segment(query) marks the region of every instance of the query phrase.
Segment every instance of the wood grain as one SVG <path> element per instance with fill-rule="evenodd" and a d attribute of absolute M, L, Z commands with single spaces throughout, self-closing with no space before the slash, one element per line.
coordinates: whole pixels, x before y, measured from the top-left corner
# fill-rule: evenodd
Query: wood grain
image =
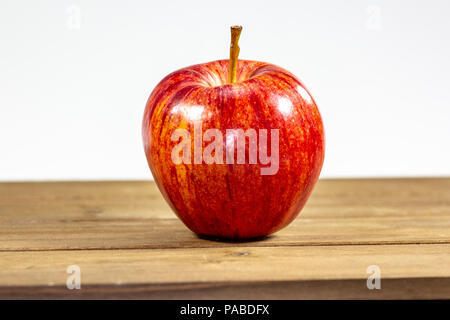
<path fill-rule="evenodd" d="M 450 245 L 373 245 L 369 246 L 352 246 L 288 247 L 280 249 L 251 247 L 237 248 L 156 249 L 152 250 L 87 250 L 28 252 L 4 252 L 0 253 L 1 268 L 0 273 L 0 283 L 6 288 L 47 287 L 59 288 L 60 295 L 70 295 L 72 291 L 65 288 L 66 274 L 67 267 L 74 264 L 80 266 L 82 279 L 82 293 L 84 288 L 130 287 L 152 285 L 146 289 L 159 292 L 167 290 L 176 296 L 176 291 L 195 290 L 208 292 L 228 284 L 248 284 L 261 285 L 265 283 L 270 287 L 270 283 L 296 283 L 297 286 L 284 288 L 291 297 L 295 297 L 295 290 L 307 283 L 311 284 L 315 281 L 334 281 L 333 285 L 342 285 L 339 281 L 356 280 L 360 288 L 368 291 L 366 284 L 368 265 L 378 265 L 381 271 L 382 285 L 392 279 L 409 279 L 409 287 L 419 278 L 426 284 L 426 280 L 441 278 L 450 280 Z M 444 286 L 435 283 L 435 291 L 449 293 L 448 280 Z"/>
<path fill-rule="evenodd" d="M 193 299 L 213 298 L 266 299 L 288 298 L 450 298 L 450 179 L 425 178 L 421 179 L 355 179 L 320 180 L 302 213 L 289 227 L 270 237 L 257 241 L 238 243 L 197 238 L 179 221 L 166 204 L 153 182 L 62 182 L 0 183 L 0 298 L 174 298 Z M 66 266 L 78 264 L 82 271 L 82 290 L 66 290 Z M 382 270 L 382 290 L 367 290 L 367 266 L 377 264 Z"/>
<path fill-rule="evenodd" d="M 167 284 L 160 285 L 156 284 L 88 285 L 83 286 L 81 290 L 69 290 L 64 286 L 24 286 L 0 287 L 0 299 L 165 299 L 170 300 L 231 299 L 245 300 L 252 299 L 272 300 L 281 299 L 288 300 L 309 299 L 447 299 L 450 295 L 450 278 L 406 278 L 404 279 L 387 279 L 383 281 L 381 290 L 368 290 L 361 279 L 339 280 L 284 281 L 242 282 L 231 282 L 195 283 L 179 285 Z"/>
<path fill-rule="evenodd" d="M 176 217 L 165 202 L 153 182 L 60 182 L 56 183 L 0 183 L 0 251 L 91 249 L 164 248 L 177 248 L 245 246 L 245 243 L 232 243 L 212 241 L 197 238 Z M 300 216 L 287 228 L 263 241 L 252 242 L 252 246 L 275 246 L 377 244 L 445 243 L 450 243 L 450 179 L 368 179 L 364 180 L 321 180 Z"/>

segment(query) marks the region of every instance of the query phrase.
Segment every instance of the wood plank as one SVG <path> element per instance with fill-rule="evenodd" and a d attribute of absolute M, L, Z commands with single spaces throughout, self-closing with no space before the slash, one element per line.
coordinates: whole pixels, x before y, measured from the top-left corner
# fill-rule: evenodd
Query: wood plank
<path fill-rule="evenodd" d="M 445 297 L 450 296 L 450 245 L 385 245 L 337 246 L 266 248 L 262 247 L 131 250 L 83 250 L 32 252 L 0 252 L 0 297 L 35 297 L 40 294 L 62 298 L 79 297 L 94 297 L 98 294 L 103 297 L 180 298 L 211 298 L 211 294 L 216 298 L 271 298 L 275 297 L 306 298 L 379 297 L 414 297 L 418 298 Z M 75 264 L 81 268 L 81 290 L 66 290 L 65 285 L 67 276 L 66 267 Z M 368 265 L 378 265 L 381 270 L 381 290 L 368 290 L 366 286 Z M 272 290 L 262 294 L 261 289 Z"/>
<path fill-rule="evenodd" d="M 144 284 L 130 285 L 84 285 L 81 290 L 68 290 L 63 286 L 44 286 L 0 287 L 0 299 L 156 299 L 199 300 L 236 299 L 240 300 L 257 299 L 263 300 L 268 299 L 274 300 L 279 299 L 289 300 L 296 299 L 440 299 L 448 299 L 450 295 L 450 278 L 408 278 L 406 279 L 387 279 L 383 281 L 381 290 L 368 290 L 361 280 L 324 280 L 302 281 L 269 281 L 242 283 L 200 283 L 185 285 L 173 285 L 169 284 L 161 285 Z"/>
<path fill-rule="evenodd" d="M 153 182 L 135 181 L 131 182 L 49 182 L 27 183 L 0 183 L 0 251 L 92 249 L 163 248 L 244 247 L 250 243 L 231 243 L 212 241 L 197 238 L 178 220 L 163 199 Z M 302 213 L 289 227 L 262 241 L 250 242 L 251 246 L 304 246 L 431 243 L 450 243 L 450 179 L 416 178 L 412 179 L 352 179 L 320 180 Z"/>
<path fill-rule="evenodd" d="M 276 234 L 261 240 L 245 242 L 232 242 L 216 241 L 209 239 L 201 239 L 192 233 L 179 221 L 175 219 L 159 219 L 100 221 L 95 220 L 70 222 L 41 222 L 37 225 L 9 225 L 8 230 L 0 232 L 0 251 L 59 250 L 102 249 L 134 249 L 222 247 L 244 247 L 249 245 L 261 247 L 280 246 L 304 246 L 381 244 L 450 243 L 450 217 L 422 217 L 412 220 L 408 218 L 362 218 L 315 219 L 299 218 L 292 225 Z"/>

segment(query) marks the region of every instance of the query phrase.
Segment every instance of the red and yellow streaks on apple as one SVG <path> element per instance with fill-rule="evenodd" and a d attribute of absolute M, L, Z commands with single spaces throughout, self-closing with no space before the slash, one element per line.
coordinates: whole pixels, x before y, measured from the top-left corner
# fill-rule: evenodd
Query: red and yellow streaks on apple
<path fill-rule="evenodd" d="M 319 176 L 324 157 L 324 134 L 322 121 L 317 106 L 305 87 L 294 75 L 275 65 L 255 61 L 239 60 L 237 66 L 236 83 L 227 83 L 229 66 L 229 60 L 221 60 L 180 69 L 165 77 L 151 93 L 145 109 L 142 132 L 147 159 L 155 180 L 163 195 L 177 215 L 196 234 L 239 240 L 264 236 L 280 230 L 296 217 L 305 204 Z M 174 164 L 171 157 L 172 150 L 177 143 L 171 140 L 172 132 L 179 128 L 186 128 L 193 138 L 195 121 L 201 121 L 203 132 L 211 128 L 219 129 L 225 135 L 226 129 L 279 129 L 279 169 L 275 175 L 260 175 L 261 164 L 216 164 Z M 203 142 L 202 148 L 208 144 Z"/>

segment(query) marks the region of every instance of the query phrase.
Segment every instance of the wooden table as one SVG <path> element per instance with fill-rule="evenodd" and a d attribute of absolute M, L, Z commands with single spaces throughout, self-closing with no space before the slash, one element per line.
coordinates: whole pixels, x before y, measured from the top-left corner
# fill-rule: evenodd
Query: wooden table
<path fill-rule="evenodd" d="M 321 180 L 300 216 L 288 227 L 264 240 L 242 243 L 222 242 L 200 239 L 190 232 L 172 213 L 153 182 L 78 182 L 0 183 L 0 298 L 111 298 L 244 299 L 353 298 L 450 298 L 450 179 L 429 179 L 383 179 Z M 81 290 L 66 289 L 67 267 L 78 265 L 81 272 Z M 367 268 L 372 265 L 379 267 L 381 274 L 381 290 L 368 290 L 367 285 Z"/>

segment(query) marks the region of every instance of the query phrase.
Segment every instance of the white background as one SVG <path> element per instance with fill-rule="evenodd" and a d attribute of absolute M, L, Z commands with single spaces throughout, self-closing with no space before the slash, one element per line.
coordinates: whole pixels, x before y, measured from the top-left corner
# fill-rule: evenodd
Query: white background
<path fill-rule="evenodd" d="M 166 74 L 185 66 L 228 57 L 229 26 L 236 23 L 245 26 L 240 41 L 241 58 L 265 61 L 280 65 L 298 76 L 307 86 L 318 103 L 326 128 L 326 158 L 321 177 L 352 177 L 450 175 L 450 1 L 272 1 L 77 1 L 8 1 L 0 0 L 0 180 L 111 179 L 147 179 L 151 177 L 144 155 L 141 138 L 141 119 L 147 98 L 153 88 Z"/>

